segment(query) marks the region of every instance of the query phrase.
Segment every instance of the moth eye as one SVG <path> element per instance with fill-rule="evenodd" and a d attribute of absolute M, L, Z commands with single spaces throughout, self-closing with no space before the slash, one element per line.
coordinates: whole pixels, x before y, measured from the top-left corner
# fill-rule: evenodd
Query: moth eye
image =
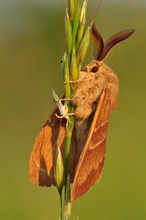
<path fill-rule="evenodd" d="M 99 67 L 98 66 L 94 66 L 93 68 L 92 66 L 91 72 L 96 73 L 98 71 Z"/>

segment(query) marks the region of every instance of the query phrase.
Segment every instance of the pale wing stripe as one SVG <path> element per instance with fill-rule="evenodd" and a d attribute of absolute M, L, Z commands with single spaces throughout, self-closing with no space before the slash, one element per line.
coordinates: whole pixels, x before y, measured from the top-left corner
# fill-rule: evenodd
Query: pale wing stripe
<path fill-rule="evenodd" d="M 99 142 L 93 145 L 92 141 L 89 146 L 89 150 L 93 150 L 94 149 L 100 145 L 101 145 L 104 140 L 105 140 L 106 136 L 104 136 Z"/>
<path fill-rule="evenodd" d="M 42 168 L 40 168 L 42 167 L 38 165 L 38 164 L 34 159 L 33 157 L 32 160 L 36 166 L 36 167 L 39 171 L 44 172 L 42 173 L 51 178 L 54 178 L 47 172 L 45 172 L 47 171 Z"/>

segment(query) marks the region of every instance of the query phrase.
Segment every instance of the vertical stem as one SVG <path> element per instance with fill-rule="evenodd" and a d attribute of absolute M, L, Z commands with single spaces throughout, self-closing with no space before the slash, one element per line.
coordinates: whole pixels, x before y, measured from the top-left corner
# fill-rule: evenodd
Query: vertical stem
<path fill-rule="evenodd" d="M 65 151 L 65 179 L 67 179 L 69 172 L 69 156 L 71 143 L 71 139 L 74 126 L 74 118 L 72 115 L 69 120 L 71 121 L 69 123 L 68 121 L 67 130 L 67 131 L 65 139 L 66 146 Z M 70 107 L 70 111 L 73 112 L 73 106 L 68 106 Z"/>
<path fill-rule="evenodd" d="M 65 220 L 69 220 L 71 215 L 71 208 L 70 193 L 70 180 L 69 175 L 68 175 L 65 187 L 65 192 L 64 197 L 65 195 L 64 199 L 65 203 L 64 210 L 64 216 Z"/>
<path fill-rule="evenodd" d="M 71 139 L 74 126 L 74 117 L 72 116 L 68 119 L 70 120 L 67 124 L 67 131 L 65 139 L 65 144 L 66 142 L 65 149 L 65 182 L 64 199 L 64 214 L 65 220 L 69 220 L 71 212 L 71 208 L 70 195 L 70 187 L 69 170 L 69 159 L 70 153 Z M 73 112 L 74 107 L 73 109 L 73 107 L 71 103 L 68 107 L 69 107 L 69 112 Z"/>
<path fill-rule="evenodd" d="M 66 48 L 63 59 L 63 72 L 65 84 L 65 98 L 70 98 L 73 96 L 76 86 L 77 85 L 69 83 L 72 80 L 77 80 L 79 76 L 80 69 L 86 53 L 89 43 L 89 35 L 90 35 L 89 31 L 84 33 L 85 22 L 86 16 L 86 12 L 87 0 L 68 0 L 68 5 L 66 9 L 65 18 L 66 41 L 67 43 Z M 66 133 L 65 142 L 64 165 L 64 176 L 65 180 L 64 185 L 65 185 L 64 196 L 64 211 L 62 205 L 62 194 L 60 194 L 60 199 L 61 211 L 65 213 L 61 213 L 61 220 L 69 220 L 71 214 L 71 210 L 70 187 L 69 164 L 70 150 L 73 130 L 74 126 L 74 116 L 69 116 L 69 120 L 66 123 Z M 74 113 L 74 107 L 71 102 L 69 104 L 66 100 L 65 104 L 68 109 L 68 113 Z M 82 7 L 80 6 L 82 2 Z"/>
<path fill-rule="evenodd" d="M 60 200 L 60 220 L 63 220 L 63 210 L 62 197 L 62 192 L 63 191 L 59 192 Z"/>

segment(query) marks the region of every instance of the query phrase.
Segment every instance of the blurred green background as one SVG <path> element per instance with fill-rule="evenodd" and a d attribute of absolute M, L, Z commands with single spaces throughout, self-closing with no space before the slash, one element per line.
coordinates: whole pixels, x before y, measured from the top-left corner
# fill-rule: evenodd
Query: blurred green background
<path fill-rule="evenodd" d="M 61 97 L 63 93 L 63 83 L 60 71 L 60 61 L 63 54 L 65 44 L 64 23 L 64 1 L 36 0 L 31 1 L 19 0 L 0 0 L 0 7 L 0 94 L 1 96 L 0 100 L 1 106 L 0 110 L 1 124 L 0 153 L 0 219 L 7 220 L 55 220 L 59 219 L 59 200 L 57 192 L 55 188 L 38 188 L 29 181 L 28 168 L 29 156 L 33 146 L 36 136 L 54 107 L 51 91 L 52 87 Z M 146 70 L 146 6 L 145 1 L 124 1 L 120 0 L 114 1 L 103 0 L 102 4 L 95 19 L 95 23 L 105 39 L 109 37 L 114 33 L 124 29 L 135 28 L 136 30 L 135 34 L 129 39 L 115 47 L 106 60 L 107 64 L 114 69 L 120 80 L 120 93 L 118 105 L 111 117 L 107 145 L 107 154 L 102 179 L 84 196 L 79 201 L 74 204 L 74 218 L 78 215 L 81 220 L 93 219 L 94 220 L 146 220 Z M 90 0 L 88 10 L 88 20 L 90 21 L 94 15 L 99 3 L 97 0 Z M 92 49 L 90 49 L 86 63 L 92 59 Z"/>

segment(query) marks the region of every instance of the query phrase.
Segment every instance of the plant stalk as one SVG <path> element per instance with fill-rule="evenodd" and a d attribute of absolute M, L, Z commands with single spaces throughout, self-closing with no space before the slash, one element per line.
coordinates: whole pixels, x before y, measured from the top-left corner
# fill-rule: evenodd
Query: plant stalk
<path fill-rule="evenodd" d="M 65 84 L 64 90 L 65 88 L 65 99 L 71 99 L 74 93 L 76 88 L 76 84 L 71 84 L 70 81 L 74 81 L 78 80 L 80 70 L 88 48 L 90 40 L 90 28 L 89 26 L 85 32 L 86 11 L 87 7 L 87 0 L 68 0 L 68 4 L 66 9 L 65 18 L 66 45 L 66 49 L 64 53 L 63 60 L 63 68 L 62 68 L 64 79 Z M 72 139 L 72 135 L 74 127 L 74 116 L 69 114 L 69 119 L 67 119 L 66 126 L 65 146 L 64 159 L 64 203 L 62 206 L 62 190 L 60 193 L 60 200 L 61 212 L 60 216 L 61 220 L 69 220 L 71 215 L 71 202 L 70 193 L 71 191 L 69 171 L 69 165 L 70 151 Z M 74 113 L 74 107 L 71 102 L 65 101 L 64 105 L 67 106 L 68 113 Z"/>

